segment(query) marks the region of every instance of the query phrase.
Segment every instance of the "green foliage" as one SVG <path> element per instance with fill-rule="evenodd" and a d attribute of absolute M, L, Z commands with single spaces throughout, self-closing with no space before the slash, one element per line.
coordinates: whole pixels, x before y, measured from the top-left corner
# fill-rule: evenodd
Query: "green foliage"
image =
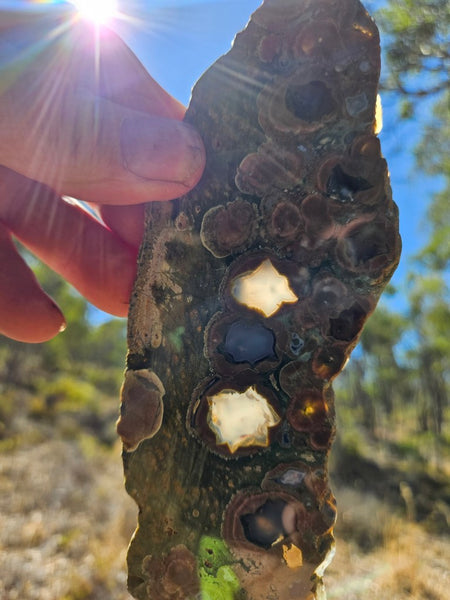
<path fill-rule="evenodd" d="M 443 190 L 435 195 L 427 210 L 427 224 L 430 235 L 429 241 L 417 256 L 419 264 L 436 272 L 443 272 L 448 268 L 450 257 L 450 123 L 449 115 L 450 99 L 450 93 L 448 89 L 435 104 L 431 120 L 427 123 L 421 140 L 416 149 L 416 158 L 418 166 L 425 172 L 431 175 L 440 175 L 444 181 Z"/>
<path fill-rule="evenodd" d="M 58 410 L 74 412 L 85 409 L 95 412 L 97 408 L 96 399 L 97 393 L 95 388 L 89 383 L 82 380 L 78 380 L 71 376 L 63 374 L 61 374 L 49 380 L 45 379 L 38 382 L 37 389 L 38 394 L 44 398 L 46 406 L 51 410 L 58 408 Z"/>
<path fill-rule="evenodd" d="M 401 434 L 406 436 L 430 430 L 440 438 L 445 435 L 444 426 L 448 408 L 450 361 L 450 341 L 448 337 L 450 326 L 450 309 L 444 297 L 445 286 L 441 277 L 417 277 L 412 285 L 408 315 L 394 313 L 381 304 L 366 325 L 361 338 L 360 352 L 352 359 L 337 383 L 339 410 L 344 429 L 348 430 L 356 423 L 362 424 L 368 433 L 379 439 L 396 435 L 396 427 L 404 428 Z"/>
<path fill-rule="evenodd" d="M 448 75 L 450 64 L 449 44 L 450 6 L 447 0 L 389 0 L 378 13 L 377 20 L 382 29 L 387 70 L 382 88 L 396 94 L 400 116 L 408 120 L 415 115 L 417 106 L 425 97 L 431 109 L 423 126 L 421 139 L 415 150 L 416 165 L 425 175 L 440 176 L 444 188 L 432 198 L 422 200 L 428 204 L 425 227 L 430 238 L 414 259 L 405 283 L 409 306 L 403 314 L 396 314 L 381 305 L 368 322 L 362 334 L 359 357 L 351 361 L 338 385 L 346 390 L 342 397 L 347 409 L 341 412 L 347 429 L 354 419 L 363 425 L 370 434 L 380 439 L 416 435 L 417 444 L 423 443 L 430 431 L 442 450 L 449 399 L 450 347 L 450 315 L 448 285 L 448 270 L 450 247 L 450 124 L 449 118 L 450 88 Z M 403 448 L 409 448 L 404 438 Z M 403 423 L 404 433 L 399 433 Z"/>
<path fill-rule="evenodd" d="M 381 356 L 386 352 L 391 358 L 393 347 L 400 341 L 401 337 L 407 326 L 406 318 L 399 314 L 385 309 L 375 311 L 371 318 L 367 323 L 363 331 L 361 338 L 361 346 L 365 352 L 372 353 Z"/>
<path fill-rule="evenodd" d="M 448 88 L 450 10 L 448 0 L 390 0 L 385 8 L 378 12 L 377 20 L 387 38 L 385 50 L 389 73 L 383 85 L 388 89 L 397 91 L 413 99 L 440 92 Z"/>
<path fill-rule="evenodd" d="M 429 174 L 442 175 L 450 177 L 450 122 L 449 118 L 450 96 L 450 92 L 448 89 L 437 101 L 434 106 L 432 114 L 432 118 L 428 123 L 424 130 L 421 141 L 416 149 L 416 156 L 419 167 Z M 450 209 L 447 203 L 446 209 L 448 216 Z M 434 223 L 436 215 L 432 212 Z"/>
<path fill-rule="evenodd" d="M 0 390 L 1 394 L 0 411 L 0 433 L 1 449 L 6 450 L 23 443 L 31 443 L 38 431 L 41 435 L 83 440 L 88 436 L 94 444 L 113 444 L 116 440 L 114 425 L 118 412 L 119 389 L 122 381 L 126 350 L 126 323 L 124 319 L 113 319 L 97 325 L 89 321 L 89 305 L 78 293 L 48 268 L 32 260 L 32 264 L 43 287 L 62 307 L 68 323 L 67 329 L 49 342 L 41 344 L 26 344 L 0 337 Z M 26 418 L 31 419 L 32 425 L 28 424 Z"/>

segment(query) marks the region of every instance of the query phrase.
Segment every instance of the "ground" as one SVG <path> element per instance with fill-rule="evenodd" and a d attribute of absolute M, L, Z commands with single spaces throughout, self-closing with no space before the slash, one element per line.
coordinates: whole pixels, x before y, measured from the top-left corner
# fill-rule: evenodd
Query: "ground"
<path fill-rule="evenodd" d="M 136 508 L 124 491 L 119 443 L 109 447 L 99 445 L 89 434 L 81 434 L 72 439 L 61 439 L 51 434 L 46 438 L 46 427 L 28 430 L 28 441 L 9 445 L 0 454 L 0 597 L 5 600 L 132 600 L 126 591 L 126 548 L 135 524 Z M 448 566 L 450 539 L 405 518 L 405 511 L 393 509 L 372 494 L 334 486 L 339 506 L 339 519 L 337 527 L 337 553 L 326 574 L 328 600 L 450 600 L 450 576 Z"/>

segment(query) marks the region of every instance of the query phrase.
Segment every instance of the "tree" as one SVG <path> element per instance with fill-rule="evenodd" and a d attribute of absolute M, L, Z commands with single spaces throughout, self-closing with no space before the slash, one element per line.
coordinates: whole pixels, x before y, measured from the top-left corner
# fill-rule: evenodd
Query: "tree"
<path fill-rule="evenodd" d="M 417 164 L 426 174 L 443 177 L 443 189 L 433 197 L 427 212 L 427 223 L 430 233 L 429 241 L 417 256 L 419 265 L 437 272 L 443 273 L 447 270 L 450 256 L 450 205 L 449 201 L 450 193 L 450 121 L 449 117 L 450 91 L 446 90 L 435 103 L 431 119 L 426 126 L 421 140 L 415 151 Z"/>
<path fill-rule="evenodd" d="M 449 42 L 450 9 L 447 0 L 390 0 L 387 6 L 379 11 L 377 20 L 386 37 L 385 53 L 389 70 L 388 75 L 383 83 L 383 88 L 402 94 L 410 104 L 415 99 L 441 93 L 449 89 L 448 73 L 450 60 Z"/>
<path fill-rule="evenodd" d="M 450 251 L 450 207 L 448 201 L 450 194 L 450 125 L 448 117 L 450 90 L 448 71 L 450 65 L 449 42 L 450 8 L 446 0 L 392 0 L 378 12 L 377 20 L 386 36 L 385 52 L 387 72 L 382 84 L 382 90 L 395 94 L 400 104 L 403 119 L 412 118 L 421 102 L 432 102 L 432 108 L 420 141 L 415 150 L 416 164 L 425 174 L 442 178 L 443 189 L 428 201 L 427 219 L 428 241 L 414 259 L 407 280 L 409 306 L 404 317 L 380 307 L 366 326 L 361 339 L 362 356 L 350 367 L 349 381 L 356 381 L 363 408 L 365 426 L 372 432 L 374 425 L 370 421 L 381 402 L 388 414 L 392 409 L 392 402 L 395 397 L 401 406 L 414 398 L 418 404 L 420 428 L 424 430 L 431 427 L 435 434 L 441 433 L 448 401 L 448 382 L 450 344 L 445 333 L 450 327 L 450 312 L 448 308 L 448 266 Z M 400 363 L 398 358 L 399 348 L 394 346 L 401 340 L 401 330 L 409 332 L 408 349 Z"/>

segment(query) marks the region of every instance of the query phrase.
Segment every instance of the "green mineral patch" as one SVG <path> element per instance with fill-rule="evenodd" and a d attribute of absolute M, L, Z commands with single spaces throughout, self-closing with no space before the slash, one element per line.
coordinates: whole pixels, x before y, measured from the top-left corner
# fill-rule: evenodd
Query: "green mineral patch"
<path fill-rule="evenodd" d="M 185 332 L 185 328 L 182 326 L 178 327 L 168 334 L 169 340 L 172 345 L 176 350 L 177 352 L 181 352 L 181 351 L 183 347 L 182 337 Z"/>
<path fill-rule="evenodd" d="M 235 600 L 235 593 L 239 591 L 240 587 L 240 583 L 231 566 L 233 562 L 233 558 L 226 545 L 222 540 L 209 536 L 202 536 L 200 543 L 198 560 L 199 562 L 199 575 L 202 600 Z"/>

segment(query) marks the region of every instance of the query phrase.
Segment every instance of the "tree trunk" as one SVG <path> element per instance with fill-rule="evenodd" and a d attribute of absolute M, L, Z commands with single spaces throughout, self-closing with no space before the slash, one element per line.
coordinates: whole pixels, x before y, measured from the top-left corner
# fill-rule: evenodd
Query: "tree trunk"
<path fill-rule="evenodd" d="M 391 199 L 387 170 L 375 134 L 375 104 L 380 62 L 378 31 L 358 0 L 266 0 L 234 43 L 233 48 L 204 74 L 194 89 L 186 120 L 199 130 L 205 142 L 208 166 L 197 189 L 176 201 L 149 204 L 129 322 L 129 350 L 118 430 L 123 439 L 126 488 L 139 506 L 139 525 L 128 551 L 129 591 L 140 600 L 198 599 L 303 600 L 321 597 L 323 571 L 332 554 L 335 501 L 328 486 L 327 458 L 335 427 L 332 380 L 343 366 L 398 259 L 400 246 L 396 208 Z"/>
<path fill-rule="evenodd" d="M 377 437 L 376 432 L 376 410 L 374 400 L 370 394 L 366 392 L 363 386 L 363 382 L 364 368 L 361 360 L 354 360 L 354 364 L 356 376 L 353 382 L 353 390 L 352 390 L 355 400 L 353 404 L 362 406 L 362 423 L 373 440 Z"/>
<path fill-rule="evenodd" d="M 421 356 L 421 371 L 422 385 L 430 400 L 429 404 L 431 409 L 433 422 L 433 433 L 438 437 L 442 432 L 442 428 L 444 417 L 444 408 L 447 404 L 447 397 L 446 386 L 441 373 L 434 372 L 433 367 L 433 355 L 431 351 L 424 351 Z"/>

